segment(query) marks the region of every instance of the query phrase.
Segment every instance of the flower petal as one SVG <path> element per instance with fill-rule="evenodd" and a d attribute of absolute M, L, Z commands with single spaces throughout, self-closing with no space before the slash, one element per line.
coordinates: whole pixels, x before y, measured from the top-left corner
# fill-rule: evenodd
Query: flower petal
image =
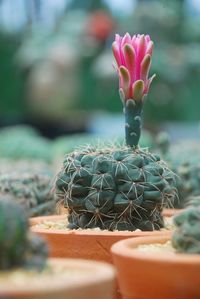
<path fill-rule="evenodd" d="M 118 66 L 118 68 L 121 64 L 121 60 L 120 56 L 119 47 L 116 41 L 114 43 L 113 41 L 112 47 L 113 53 Z"/>
<path fill-rule="evenodd" d="M 144 56 L 146 48 L 145 36 L 143 35 L 142 34 L 139 38 L 138 47 L 138 58 L 141 62 L 141 58 Z"/>
<path fill-rule="evenodd" d="M 130 76 L 127 68 L 123 66 L 120 66 L 119 71 L 121 78 L 121 86 L 120 86 L 123 90 L 125 94 L 126 99 L 129 95 L 130 80 Z"/>
<path fill-rule="evenodd" d="M 153 80 L 156 76 L 156 74 L 155 74 L 148 80 L 147 85 L 145 88 L 144 93 L 147 94 L 149 90 L 151 84 Z"/>
<path fill-rule="evenodd" d="M 126 66 L 129 71 L 130 77 L 131 82 L 133 82 L 134 78 L 135 64 L 135 51 L 132 45 L 130 44 L 125 44 L 123 48 L 123 50 Z"/>
<path fill-rule="evenodd" d="M 148 75 L 151 64 L 151 57 L 148 53 L 143 59 L 141 63 L 140 76 L 141 80 L 143 80 L 146 84 L 147 78 L 148 80 Z"/>
<path fill-rule="evenodd" d="M 132 86 L 132 98 L 135 100 L 141 100 L 143 96 L 144 90 L 144 82 L 142 80 L 138 80 L 134 82 Z"/>
<path fill-rule="evenodd" d="M 131 43 L 131 37 L 129 33 L 126 33 L 122 39 L 122 44 L 121 42 L 122 48 L 126 43 L 129 44 Z"/>
<path fill-rule="evenodd" d="M 119 45 L 120 47 L 121 43 L 122 37 L 118 34 L 115 35 L 115 40 Z"/>
<path fill-rule="evenodd" d="M 151 41 L 149 41 L 146 48 L 146 54 L 148 54 L 152 56 L 154 45 L 155 44 Z"/>

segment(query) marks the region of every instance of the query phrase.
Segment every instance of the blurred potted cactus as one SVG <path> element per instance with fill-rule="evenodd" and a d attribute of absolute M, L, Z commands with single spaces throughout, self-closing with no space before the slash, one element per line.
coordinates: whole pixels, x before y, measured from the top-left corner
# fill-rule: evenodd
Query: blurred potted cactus
<path fill-rule="evenodd" d="M 22 173 L 16 172 L 7 173 L 9 172 L 0 174 L 0 197 L 4 197 L 4 196 L 8 197 L 13 201 L 21 205 L 24 209 L 27 215 L 30 217 L 41 215 L 47 215 L 55 213 L 56 207 L 56 203 L 54 195 L 51 191 L 52 185 L 52 179 L 49 175 L 43 174 L 38 174 L 35 172 L 26 172 Z"/>
<path fill-rule="evenodd" d="M 0 211 L 1 215 L 0 228 L 0 286 L 0 298 L 6 298 L 10 299 L 19 298 L 24 298 L 28 299 L 34 298 L 39 299 L 52 298 L 56 298 L 60 299 L 65 298 L 88 299 L 92 298 L 105 299 L 111 299 L 113 290 L 114 280 L 114 271 L 111 266 L 101 263 L 80 260 L 60 259 L 51 259 L 47 260 L 48 250 L 47 246 L 41 237 L 34 235 L 28 231 L 28 221 L 22 208 L 15 203 L 6 199 L 0 199 Z"/>
<path fill-rule="evenodd" d="M 153 44 L 149 36 L 141 35 L 131 37 L 128 33 L 123 37 L 117 35 L 113 44 L 113 52 L 117 64 L 116 69 L 119 76 L 119 91 L 125 114 L 125 126 L 126 144 L 122 146 L 104 147 L 91 146 L 72 152 L 65 157 L 61 171 L 58 173 L 55 184 L 55 190 L 59 201 L 64 203 L 68 211 L 68 222 L 62 230 L 52 230 L 36 227 L 32 230 L 45 235 L 50 241 L 53 255 L 77 256 L 98 259 L 104 259 L 111 261 L 109 250 L 113 242 L 126 237 L 151 234 L 165 226 L 162 216 L 162 208 L 172 205 L 176 196 L 175 179 L 174 175 L 158 155 L 151 154 L 147 149 L 141 149 L 138 144 L 140 138 L 143 106 L 151 83 L 154 77 L 148 78 L 152 58 Z M 65 239 L 68 243 L 71 237 L 71 247 L 63 246 Z M 79 240 L 84 237 L 90 242 L 90 251 L 87 243 Z M 41 222 L 44 218 L 32 219 L 32 223 Z M 81 242 L 81 251 L 77 250 Z"/>
<path fill-rule="evenodd" d="M 183 299 L 188 298 L 198 299 L 200 295 L 199 287 L 200 283 L 199 268 L 200 270 L 200 206 L 188 208 L 180 214 L 174 217 L 174 221 L 176 228 L 172 237 L 151 237 L 123 240 L 113 245 L 112 249 L 112 253 L 117 272 L 120 289 L 124 299 L 129 298 L 129 299 L 138 298 L 151 299 L 160 298 L 164 299 L 175 298 Z"/>
<path fill-rule="evenodd" d="M 17 125 L 15 126 L 5 127 L 0 130 L 0 137 L 1 141 L 0 146 L 0 158 L 7 158 L 15 160 L 23 159 L 32 160 L 36 160 L 43 161 L 49 164 L 52 160 L 51 142 L 47 139 L 39 135 L 39 133 L 33 127 L 26 125 Z"/>
<path fill-rule="evenodd" d="M 174 202 L 174 206 L 177 210 L 171 211 L 164 211 L 172 214 L 178 212 L 178 209 L 181 209 L 185 207 L 194 203 L 194 205 L 198 204 L 198 200 L 200 193 L 200 166 L 199 162 L 200 154 L 199 155 L 200 144 L 198 141 L 194 141 L 187 139 L 177 142 L 176 141 L 173 145 L 170 141 L 169 135 L 165 132 L 161 132 L 157 137 L 156 141 L 161 155 L 165 160 L 169 166 L 174 172 L 176 174 L 177 188 L 178 194 L 177 201 Z"/>

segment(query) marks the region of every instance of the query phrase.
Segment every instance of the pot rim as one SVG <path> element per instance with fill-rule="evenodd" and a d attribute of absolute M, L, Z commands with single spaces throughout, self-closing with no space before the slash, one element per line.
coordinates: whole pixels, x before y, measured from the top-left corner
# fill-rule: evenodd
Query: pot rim
<path fill-rule="evenodd" d="M 20 296 L 23 296 L 33 294 L 46 294 L 58 291 L 61 292 L 65 290 L 69 292 L 73 292 L 75 290 L 79 287 L 88 287 L 91 285 L 96 285 L 104 282 L 109 280 L 114 281 L 116 274 L 115 270 L 113 266 L 109 264 L 104 262 L 94 261 L 82 259 L 64 258 L 49 258 L 48 261 L 48 265 L 55 267 L 60 267 L 68 269 L 76 269 L 82 271 L 86 271 L 87 275 L 85 276 L 81 275 L 79 279 L 67 275 L 65 276 L 56 272 L 52 277 L 45 278 L 45 273 L 44 276 L 44 282 L 40 275 L 37 286 L 33 283 L 16 286 L 6 285 L 4 287 L 3 283 L 0 288 L 0 298 L 8 296 L 16 295 L 16 298 L 20 298 Z"/>
<path fill-rule="evenodd" d="M 167 231 L 159 230 L 161 231 L 156 230 L 152 231 L 142 231 L 138 230 L 134 231 L 115 231 L 88 229 L 73 230 L 55 229 L 47 229 L 35 227 L 33 227 L 37 224 L 41 223 L 46 220 L 53 221 L 58 220 L 62 220 L 66 218 L 66 215 L 47 215 L 49 216 L 44 216 L 34 217 L 30 218 L 29 221 L 31 229 L 32 232 L 37 233 L 52 235 L 77 235 L 106 236 L 123 236 L 130 237 L 130 239 L 133 235 L 134 237 L 149 236 L 155 235 L 160 236 L 167 235 L 171 235 L 171 231 L 165 230 Z"/>
<path fill-rule="evenodd" d="M 115 256 L 119 256 L 125 258 L 141 260 L 149 262 L 159 263 L 178 264 L 189 265 L 187 264 L 193 265 L 196 267 L 200 267 L 200 254 L 173 253 L 162 252 L 161 254 L 149 252 L 143 252 L 136 249 L 138 245 L 158 243 L 164 243 L 171 239 L 170 235 L 166 236 L 151 236 L 136 238 L 131 238 L 119 241 L 112 245 L 111 249 L 111 253 Z"/>

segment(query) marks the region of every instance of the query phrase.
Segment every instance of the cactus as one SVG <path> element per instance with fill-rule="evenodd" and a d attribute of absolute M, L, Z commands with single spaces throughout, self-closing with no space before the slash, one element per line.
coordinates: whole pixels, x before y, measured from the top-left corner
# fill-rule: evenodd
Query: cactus
<path fill-rule="evenodd" d="M 199 159 L 200 157 L 199 152 L 200 146 L 199 142 L 195 142 L 187 141 L 178 142 L 175 144 L 170 144 L 169 136 L 165 133 L 160 133 L 157 138 L 157 144 L 159 148 L 162 157 L 166 160 L 168 165 L 176 174 L 176 180 L 178 195 L 179 200 L 174 203 L 174 208 L 182 208 L 188 205 L 188 203 L 192 197 L 200 195 L 200 168 Z"/>
<path fill-rule="evenodd" d="M 190 206 L 196 207 L 200 206 L 200 195 L 192 195 L 188 197 L 187 196 L 187 201 L 185 201 L 184 206 L 185 207 L 192 207 Z"/>
<path fill-rule="evenodd" d="M 180 200 L 178 207 L 182 208 L 186 206 L 191 199 L 191 197 L 197 196 L 200 195 L 200 164 L 198 164 L 198 160 L 197 159 L 196 163 L 191 163 L 187 162 L 187 161 L 178 167 L 174 170 L 180 178 L 178 187 L 178 191 Z"/>
<path fill-rule="evenodd" d="M 0 141 L 1 139 L 0 148 L 0 156 L 6 158 L 10 158 L 15 160 L 20 159 L 25 159 L 42 160 L 48 162 L 48 163 L 52 161 L 52 157 L 51 142 L 44 138 L 39 135 L 33 128 L 26 126 L 17 126 L 15 127 L 11 127 L 5 128 L 0 130 Z"/>
<path fill-rule="evenodd" d="M 20 204 L 25 210 L 28 216 L 32 216 L 52 214 L 55 209 L 55 204 L 54 195 L 51 191 L 51 177 L 47 175 L 43 174 L 27 173 L 13 173 L 9 174 L 0 174 L 0 196 L 8 195 L 14 201 Z"/>
<path fill-rule="evenodd" d="M 62 169 L 57 178 L 56 185 L 57 193 L 60 198 L 65 198 L 65 205 L 69 211 L 69 227 L 74 228 L 82 227 L 83 228 L 99 227 L 103 229 L 116 230 L 134 230 L 138 228 L 142 230 L 149 230 L 158 229 L 163 226 L 163 220 L 161 214 L 163 207 L 173 204 L 173 199 L 176 191 L 171 188 L 170 185 L 174 179 L 173 175 L 159 157 L 146 151 L 124 147 L 125 148 L 104 149 L 100 150 L 91 148 L 78 152 L 74 152 L 67 156 Z"/>
<path fill-rule="evenodd" d="M 146 230 L 158 230 L 164 225 L 161 213 L 163 208 L 173 204 L 176 193 L 174 186 L 174 175 L 167 167 L 164 162 L 160 160 L 159 156 L 151 154 L 147 149 L 145 150 L 140 149 L 138 145 L 141 133 L 141 120 L 145 95 L 147 94 L 153 77 L 148 80 L 148 74 L 151 62 L 151 56 L 153 48 L 153 44 L 149 36 L 139 35 L 131 37 L 127 33 L 123 38 L 117 35 L 112 47 L 117 64 L 117 69 L 120 79 L 120 87 L 119 92 L 123 104 L 125 117 L 125 127 L 126 145 L 112 148 L 107 148 L 89 147 L 84 150 L 76 151 L 68 155 L 64 161 L 62 170 L 58 174 L 56 182 L 56 192 L 59 199 L 64 201 L 65 205 L 68 209 L 69 213 L 68 219 L 69 223 L 68 228 L 91 228 L 98 227 L 102 229 L 115 230 L 133 230 L 137 229 Z"/>
<path fill-rule="evenodd" d="M 172 237 L 172 244 L 176 251 L 180 253 L 199 254 L 200 254 L 200 206 L 196 206 L 198 207 L 192 207 L 188 208 L 174 218 L 174 223 L 176 227 L 176 229 Z"/>
<path fill-rule="evenodd" d="M 0 199 L 0 270 L 7 270 L 14 267 L 21 267 L 41 269 L 45 264 L 46 259 L 48 250 L 46 245 L 40 237 L 37 242 L 36 241 L 37 237 L 28 234 L 28 221 L 23 209 L 18 205 L 15 202 L 11 201 L 7 198 Z M 35 246 L 36 242 L 38 244 L 39 245 Z"/>
<path fill-rule="evenodd" d="M 48 175 L 49 177 L 53 177 L 53 167 L 47 163 L 43 161 L 39 160 L 33 160 L 21 159 L 15 160 L 7 158 L 0 158 L 0 175 L 5 174 L 15 173 L 19 173 L 20 175 L 23 173 L 35 173 L 44 175 Z"/>

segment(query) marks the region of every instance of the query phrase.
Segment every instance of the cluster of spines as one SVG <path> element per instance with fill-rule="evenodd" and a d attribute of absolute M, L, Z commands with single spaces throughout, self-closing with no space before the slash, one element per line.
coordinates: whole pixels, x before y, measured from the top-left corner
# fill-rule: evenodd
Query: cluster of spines
<path fill-rule="evenodd" d="M 73 153 L 65 158 L 63 170 L 59 174 L 56 182 L 57 192 L 61 199 L 64 195 L 65 204 L 69 211 L 69 227 L 74 228 L 80 227 L 85 228 L 98 227 L 111 230 L 117 229 L 124 230 L 134 230 L 138 228 L 145 230 L 159 229 L 164 224 L 160 213 L 163 207 L 172 204 L 176 191 L 168 184 L 173 183 L 174 177 L 164 163 L 160 161 L 159 157 L 148 152 L 137 149 L 134 150 L 127 147 L 117 149 L 100 149 L 88 148 L 82 151 Z"/>

